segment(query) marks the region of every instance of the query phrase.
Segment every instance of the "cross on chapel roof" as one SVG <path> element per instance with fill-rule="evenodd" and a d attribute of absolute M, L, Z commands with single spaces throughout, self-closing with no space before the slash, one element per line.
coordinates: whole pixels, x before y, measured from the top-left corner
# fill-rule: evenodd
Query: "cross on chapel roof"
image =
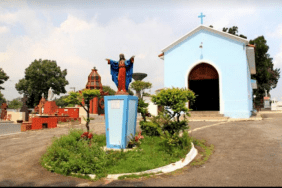
<path fill-rule="evenodd" d="M 203 24 L 203 17 L 205 17 L 205 14 L 204 16 L 202 12 L 201 15 L 198 16 L 198 18 L 201 18 L 201 24 Z"/>

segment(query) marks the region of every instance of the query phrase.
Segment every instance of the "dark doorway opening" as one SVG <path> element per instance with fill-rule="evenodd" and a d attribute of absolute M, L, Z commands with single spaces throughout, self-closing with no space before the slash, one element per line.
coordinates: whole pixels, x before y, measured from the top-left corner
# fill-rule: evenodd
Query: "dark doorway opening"
<path fill-rule="evenodd" d="M 42 126 L 42 128 L 48 128 L 48 123 L 43 123 Z"/>
<path fill-rule="evenodd" d="M 219 86 L 218 79 L 214 79 L 216 80 L 190 80 L 189 83 L 189 88 L 197 95 L 196 99 L 194 103 L 190 103 L 190 109 L 192 109 L 195 111 L 219 111 Z"/>
<path fill-rule="evenodd" d="M 202 63 L 194 67 L 190 73 L 188 80 L 189 89 L 193 91 L 195 93 L 196 97 L 195 102 L 191 102 L 188 104 L 190 104 L 189 108 L 194 110 L 195 111 L 218 111 L 220 110 L 219 93 L 219 79 L 218 74 L 215 68 L 212 66 L 206 63 Z"/>

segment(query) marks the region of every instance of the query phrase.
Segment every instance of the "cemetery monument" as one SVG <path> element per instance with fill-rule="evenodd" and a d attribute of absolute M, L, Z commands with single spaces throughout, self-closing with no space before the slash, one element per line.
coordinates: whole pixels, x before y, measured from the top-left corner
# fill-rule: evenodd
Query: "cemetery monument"
<path fill-rule="evenodd" d="M 124 149 L 126 148 L 131 138 L 131 136 L 135 136 L 136 130 L 137 107 L 138 103 L 138 97 L 134 96 L 130 96 L 127 91 L 132 78 L 133 71 L 134 55 L 128 60 L 125 59 L 124 54 L 120 54 L 120 59 L 117 61 L 106 59 L 111 66 L 110 68 L 111 70 L 112 79 L 118 88 L 118 90 L 114 96 L 104 96 L 105 104 L 106 133 L 107 148 Z"/>

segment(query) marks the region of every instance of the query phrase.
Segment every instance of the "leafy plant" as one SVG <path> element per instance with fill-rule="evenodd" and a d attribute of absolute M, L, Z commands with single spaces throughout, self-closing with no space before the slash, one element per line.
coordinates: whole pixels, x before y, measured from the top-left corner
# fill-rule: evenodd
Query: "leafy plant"
<path fill-rule="evenodd" d="M 165 111 L 165 114 L 170 116 L 170 120 L 176 117 L 176 119 L 179 123 L 179 119 L 182 112 L 186 115 L 188 115 L 189 108 L 188 110 L 186 103 L 189 101 L 193 101 L 195 98 L 194 92 L 190 90 L 183 88 L 176 88 L 172 87 L 174 88 L 169 88 L 161 90 L 158 94 L 154 95 L 152 95 L 152 101 L 157 105 L 166 107 L 164 113 Z"/>
<path fill-rule="evenodd" d="M 138 146 L 136 147 L 140 146 L 141 142 L 139 141 L 142 139 L 144 139 L 144 135 L 143 137 L 141 134 L 142 131 L 141 131 L 138 133 L 139 134 L 134 137 L 132 134 L 130 135 L 131 137 L 128 143 L 128 148 L 133 148 L 131 147 Z"/>
<path fill-rule="evenodd" d="M 89 89 L 85 89 L 79 92 L 70 92 L 67 98 L 64 99 L 64 101 L 72 104 L 77 104 L 82 106 L 83 108 L 87 113 L 87 117 L 86 119 L 83 117 L 86 122 L 87 133 L 88 132 L 89 132 L 90 113 L 89 110 L 90 105 L 90 101 L 95 97 L 99 97 L 100 95 L 100 91 L 96 89 L 91 90 Z"/>
<path fill-rule="evenodd" d="M 140 124 L 139 122 L 141 130 L 147 135 L 150 136 L 160 136 L 161 128 L 162 127 L 158 124 L 153 122 L 147 121 L 148 122 L 142 121 L 140 121 Z"/>
<path fill-rule="evenodd" d="M 139 98 L 138 101 L 138 105 L 137 112 L 140 113 L 141 113 L 143 119 L 146 123 L 146 115 L 148 114 L 148 110 L 147 108 L 149 104 L 144 102 L 145 101 L 141 98 Z"/>

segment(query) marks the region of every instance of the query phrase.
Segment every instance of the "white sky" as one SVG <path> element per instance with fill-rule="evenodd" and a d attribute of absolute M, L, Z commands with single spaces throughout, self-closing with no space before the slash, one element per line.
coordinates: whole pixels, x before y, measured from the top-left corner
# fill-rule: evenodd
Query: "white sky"
<path fill-rule="evenodd" d="M 79 90 L 84 88 L 91 69 L 95 66 L 102 78 L 102 84 L 111 86 L 116 91 L 116 87 L 111 79 L 110 68 L 104 58 L 118 60 L 120 53 L 124 53 L 127 59 L 135 54 L 134 72 L 140 72 L 149 74 L 144 80 L 152 83 L 151 94 L 163 87 L 163 60 L 158 58 L 161 50 L 196 27 L 200 25 L 200 20 L 198 16 L 202 11 L 205 16 L 204 21 L 205 26 L 213 25 L 217 29 L 221 31 L 223 27 L 239 26 L 239 33 L 247 36 L 249 40 L 262 35 L 266 38 L 269 48 L 269 55 L 273 58 L 274 68 L 282 68 L 282 1 L 245 1 L 216 1 L 166 0 L 144 1 L 114 0 L 92 1 L 58 1 L 52 0 L 12 1 L 0 1 L 0 66 L 11 78 L 2 85 L 6 89 L 1 91 L 6 99 L 11 100 L 20 96 L 15 88 L 15 84 L 24 77 L 25 69 L 37 58 L 55 60 L 62 70 L 67 69 L 67 79 L 70 83 L 65 87 L 68 92 L 72 86 Z M 272 96 L 281 101 L 282 93 L 282 78 L 280 78 L 277 87 L 270 92 Z"/>

